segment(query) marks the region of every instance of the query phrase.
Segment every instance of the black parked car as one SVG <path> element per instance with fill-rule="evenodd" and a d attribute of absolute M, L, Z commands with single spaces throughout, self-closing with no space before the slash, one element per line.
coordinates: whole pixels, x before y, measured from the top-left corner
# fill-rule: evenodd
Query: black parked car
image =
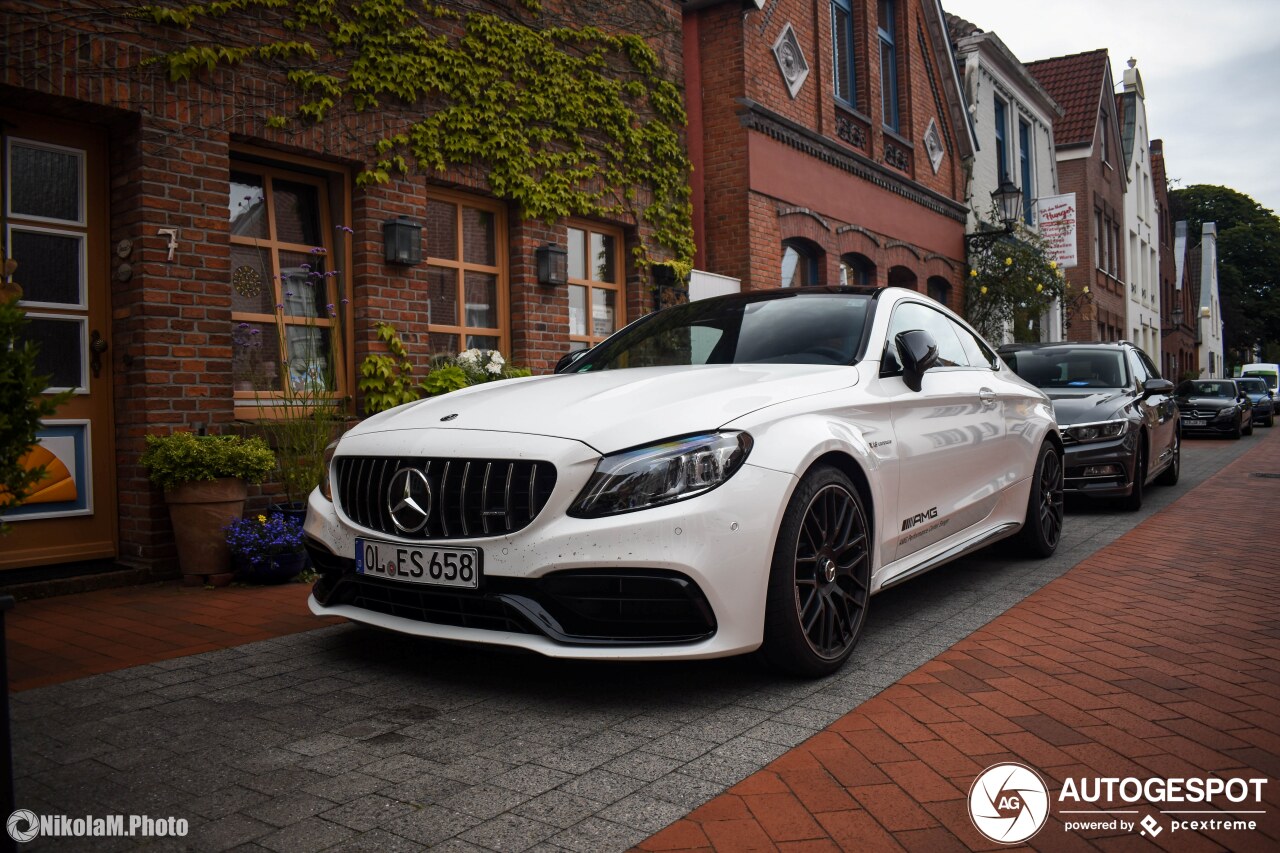
<path fill-rule="evenodd" d="M 1176 485 L 1180 472 L 1180 433 L 1178 410 L 1172 398 L 1173 383 L 1162 378 L 1148 356 L 1133 344 L 1124 341 L 1111 343 L 1008 344 L 999 348 L 1000 356 L 1024 379 L 1042 390 L 1051 398 L 1065 445 L 1065 490 L 1079 494 L 1120 498 L 1126 509 L 1141 508 L 1145 486 L 1152 481 L 1165 485 Z"/>
<path fill-rule="evenodd" d="M 1239 388 L 1248 396 L 1253 407 L 1252 418 L 1255 423 L 1260 423 L 1268 428 L 1274 425 L 1276 403 L 1264 379 L 1259 378 L 1241 377 L 1234 380 Z"/>
<path fill-rule="evenodd" d="M 1226 434 L 1236 439 L 1253 433 L 1253 408 L 1250 399 L 1232 378 L 1211 380 L 1190 380 L 1182 382 L 1176 389 L 1175 397 L 1181 413 L 1181 424 L 1184 433 Z"/>

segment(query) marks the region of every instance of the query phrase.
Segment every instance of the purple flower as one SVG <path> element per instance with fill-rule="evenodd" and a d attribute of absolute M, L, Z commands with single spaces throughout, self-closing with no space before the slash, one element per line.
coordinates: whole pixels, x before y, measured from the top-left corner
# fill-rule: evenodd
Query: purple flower
<path fill-rule="evenodd" d="M 327 254 L 327 250 L 323 247 L 313 247 L 310 251 L 311 254 Z"/>
<path fill-rule="evenodd" d="M 292 297 L 295 295 L 293 291 L 286 291 L 285 294 L 286 297 Z"/>
<path fill-rule="evenodd" d="M 249 331 L 251 335 L 259 335 L 261 334 L 261 330 L 257 328 L 253 328 Z"/>
<path fill-rule="evenodd" d="M 283 311 L 284 307 L 283 303 L 277 303 L 276 308 L 276 310 L 281 311 Z"/>
<path fill-rule="evenodd" d="M 336 225 L 334 229 L 350 234 L 354 234 L 354 229 L 344 225 Z"/>
<path fill-rule="evenodd" d="M 303 263 L 299 265 L 300 268 L 306 270 L 310 270 L 312 269 L 311 265 L 306 263 Z"/>
<path fill-rule="evenodd" d="M 349 304 L 349 299 L 348 299 L 344 297 L 340 301 L 341 304 L 345 305 Z"/>
<path fill-rule="evenodd" d="M 329 303 L 326 307 L 328 311 L 332 314 L 336 311 L 334 303 Z"/>

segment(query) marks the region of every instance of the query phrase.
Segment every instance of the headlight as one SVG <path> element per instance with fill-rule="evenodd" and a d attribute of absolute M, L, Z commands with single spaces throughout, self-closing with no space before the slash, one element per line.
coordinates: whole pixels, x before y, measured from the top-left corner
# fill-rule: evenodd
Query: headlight
<path fill-rule="evenodd" d="M 320 487 L 321 492 L 324 497 L 331 502 L 333 501 L 331 486 L 330 467 L 338 445 L 339 440 L 334 440 L 327 445 L 323 454 L 323 472 Z"/>
<path fill-rule="evenodd" d="M 1069 426 L 1064 429 L 1065 433 L 1076 441 L 1081 443 L 1108 440 L 1122 436 L 1128 431 L 1129 423 L 1126 419 Z"/>
<path fill-rule="evenodd" d="M 618 452 L 603 458 L 583 491 L 568 512 L 574 517 L 598 517 L 648 508 L 687 499 L 711 490 L 729 479 L 741 466 L 754 443 L 748 433 L 736 431 L 725 431 L 671 439 L 655 444 Z"/>

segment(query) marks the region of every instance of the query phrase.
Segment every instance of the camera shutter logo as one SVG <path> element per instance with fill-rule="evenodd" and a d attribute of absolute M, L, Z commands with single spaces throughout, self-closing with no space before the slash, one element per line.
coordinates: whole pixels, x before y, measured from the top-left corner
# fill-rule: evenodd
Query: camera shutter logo
<path fill-rule="evenodd" d="M 33 812 L 27 809 L 19 809 L 11 814 L 7 822 L 7 830 L 12 839 L 20 843 L 26 843 L 32 841 L 39 833 L 39 819 Z"/>
<path fill-rule="evenodd" d="M 1023 765 L 1014 763 L 1001 763 L 988 768 L 975 779 L 969 795 L 969 810 L 972 821 L 979 832 L 992 841 L 1008 844 L 1020 843 L 1034 836 L 1043 826 L 1048 816 L 1049 798 L 1047 788 L 1039 775 L 1033 770 Z"/>

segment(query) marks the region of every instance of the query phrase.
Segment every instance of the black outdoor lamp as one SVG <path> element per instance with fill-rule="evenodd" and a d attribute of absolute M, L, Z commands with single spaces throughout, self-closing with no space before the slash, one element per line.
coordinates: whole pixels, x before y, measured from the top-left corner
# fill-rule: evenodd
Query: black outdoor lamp
<path fill-rule="evenodd" d="M 1170 319 L 1173 326 L 1161 330 L 1163 334 L 1172 334 L 1177 332 L 1182 323 L 1184 315 L 1182 307 L 1178 306 L 1173 309 L 1170 314 Z"/>
<path fill-rule="evenodd" d="M 538 284 L 550 286 L 562 286 L 567 284 L 567 253 L 566 249 L 549 244 L 545 244 L 535 250 Z"/>
<path fill-rule="evenodd" d="M 403 265 L 416 265 L 422 263 L 421 225 L 401 215 L 395 219 L 386 220 L 383 225 L 385 263 Z"/>
<path fill-rule="evenodd" d="M 1003 228 L 999 229 L 982 230 L 977 233 L 965 235 L 966 244 L 995 239 L 1013 233 L 1013 227 L 1020 217 L 1022 201 L 1022 191 L 1005 176 L 991 196 L 1000 214 Z"/>

